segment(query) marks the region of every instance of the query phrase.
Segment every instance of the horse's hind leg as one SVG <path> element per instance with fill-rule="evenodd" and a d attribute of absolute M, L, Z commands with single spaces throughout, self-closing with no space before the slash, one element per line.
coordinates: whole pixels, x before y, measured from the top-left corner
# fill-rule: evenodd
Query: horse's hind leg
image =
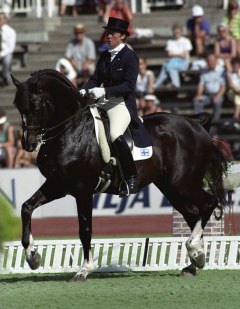
<path fill-rule="evenodd" d="M 49 202 L 55 199 L 65 196 L 65 193 L 61 192 L 59 184 L 58 186 L 51 182 L 47 180 L 42 186 L 42 187 L 35 192 L 32 197 L 23 203 L 22 208 L 21 214 L 22 220 L 22 244 L 25 250 L 26 254 L 26 259 L 31 269 L 36 269 L 39 267 L 41 258 L 39 254 L 35 251 L 33 251 L 33 238 L 31 232 L 31 219 L 33 211 L 40 206 Z"/>
<path fill-rule="evenodd" d="M 196 223 L 189 238 L 186 243 L 186 245 L 191 262 L 198 268 L 203 268 L 205 264 L 205 255 L 203 241 L 203 232 L 204 228 L 212 213 L 217 203 L 214 199 L 212 195 L 208 193 L 201 188 L 199 191 L 195 190 L 193 196 L 199 210 L 199 217 Z M 185 220 L 191 222 L 188 217 L 189 216 L 185 215 Z"/>
<path fill-rule="evenodd" d="M 79 227 L 79 236 L 83 246 L 84 256 L 84 260 L 83 264 L 81 268 L 74 277 L 74 280 L 85 281 L 88 275 L 92 272 L 94 268 L 91 250 L 92 225 L 92 193 L 84 191 L 76 197 L 78 213 Z"/>
<path fill-rule="evenodd" d="M 168 199 L 174 208 L 180 212 L 186 221 L 191 231 L 193 231 L 195 226 L 197 223 L 200 217 L 199 210 L 197 206 L 192 204 L 186 197 L 180 194 L 169 185 L 163 185 L 160 180 L 159 182 L 154 182 L 154 183 Z M 196 268 L 194 264 L 191 264 L 182 270 L 182 275 L 187 276 L 194 275 L 195 277 L 196 273 Z"/>

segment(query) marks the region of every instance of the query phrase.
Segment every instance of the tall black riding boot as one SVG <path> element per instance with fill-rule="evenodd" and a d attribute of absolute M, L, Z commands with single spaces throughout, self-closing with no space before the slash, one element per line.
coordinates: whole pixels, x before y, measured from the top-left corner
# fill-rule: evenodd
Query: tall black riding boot
<path fill-rule="evenodd" d="M 138 192 L 137 187 L 138 181 L 138 177 L 136 167 L 130 150 L 127 143 L 122 135 L 121 134 L 113 143 L 113 145 L 122 170 L 123 175 L 127 183 L 128 187 L 128 188 L 123 189 L 123 192 L 121 192 L 121 196 L 127 196 L 130 194 L 134 194 Z"/>

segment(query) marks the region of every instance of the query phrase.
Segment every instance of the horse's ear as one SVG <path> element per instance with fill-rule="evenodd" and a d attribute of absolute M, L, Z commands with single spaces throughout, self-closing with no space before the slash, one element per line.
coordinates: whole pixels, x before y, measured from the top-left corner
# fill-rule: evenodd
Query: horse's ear
<path fill-rule="evenodd" d="M 11 77 L 14 85 L 18 88 L 21 83 L 19 80 L 17 80 L 11 73 Z"/>

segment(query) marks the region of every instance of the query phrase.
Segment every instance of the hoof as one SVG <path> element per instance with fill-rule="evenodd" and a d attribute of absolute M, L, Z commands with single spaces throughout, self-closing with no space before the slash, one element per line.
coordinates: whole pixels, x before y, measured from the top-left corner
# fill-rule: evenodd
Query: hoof
<path fill-rule="evenodd" d="M 198 255 L 196 257 L 190 258 L 192 264 L 197 267 L 201 269 L 205 266 L 205 254 L 202 252 L 198 252 Z"/>
<path fill-rule="evenodd" d="M 39 268 L 41 261 L 41 257 L 39 253 L 36 252 L 38 251 L 31 251 L 31 255 L 30 259 L 27 259 L 27 261 L 29 265 L 29 267 L 33 270 L 35 270 Z"/>
<path fill-rule="evenodd" d="M 182 270 L 181 275 L 181 276 L 186 277 L 195 277 L 197 273 L 196 272 L 196 267 L 192 265 L 186 267 Z"/>

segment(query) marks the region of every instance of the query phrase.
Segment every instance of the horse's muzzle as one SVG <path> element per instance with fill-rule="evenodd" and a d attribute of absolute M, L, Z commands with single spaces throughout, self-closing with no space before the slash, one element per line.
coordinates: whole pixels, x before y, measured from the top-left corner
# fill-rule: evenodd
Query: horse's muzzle
<path fill-rule="evenodd" d="M 23 149 L 29 152 L 33 152 L 37 147 L 38 143 L 37 139 L 34 137 L 27 137 L 26 139 L 22 138 L 22 145 Z"/>

